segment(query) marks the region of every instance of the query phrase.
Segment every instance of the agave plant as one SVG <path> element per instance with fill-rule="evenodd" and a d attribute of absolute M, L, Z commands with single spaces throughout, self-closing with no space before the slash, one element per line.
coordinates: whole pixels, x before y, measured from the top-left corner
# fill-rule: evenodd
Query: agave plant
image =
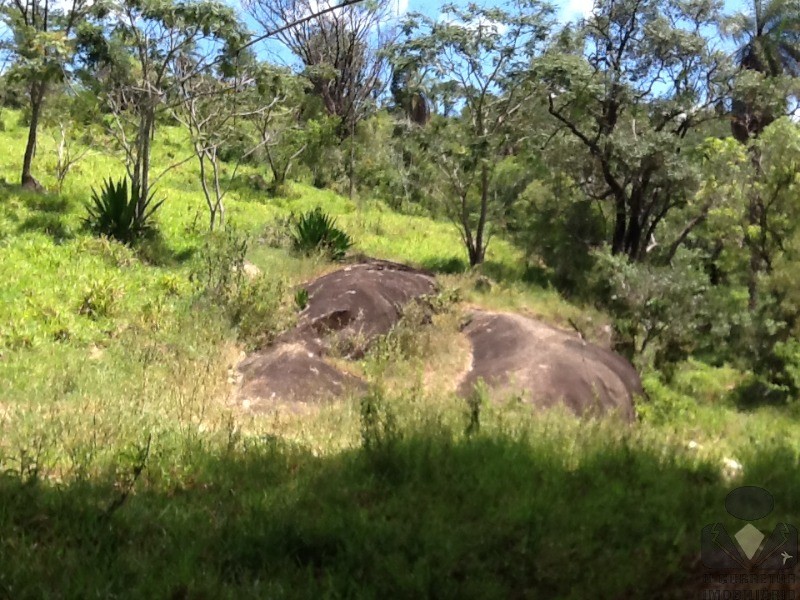
<path fill-rule="evenodd" d="M 154 203 L 154 195 L 150 196 L 143 204 L 139 202 L 138 190 L 134 185 L 129 194 L 127 178 L 115 182 L 110 178 L 104 182 L 99 192 L 93 188 L 91 201 L 86 205 L 87 215 L 84 220 L 89 229 L 99 235 L 105 235 L 126 244 L 130 244 L 148 233 L 152 230 L 151 219 L 156 210 L 163 204 L 163 200 Z"/>
<path fill-rule="evenodd" d="M 324 252 L 333 260 L 341 260 L 345 255 L 347 251 L 353 244 L 352 238 L 336 226 L 336 220 L 318 208 L 301 215 L 293 229 L 292 234 L 295 250 L 309 254 L 320 251 Z"/>
<path fill-rule="evenodd" d="M 308 306 L 309 298 L 309 294 L 308 290 L 304 288 L 299 288 L 296 292 L 294 297 L 295 303 L 297 309 L 302 312 Z"/>

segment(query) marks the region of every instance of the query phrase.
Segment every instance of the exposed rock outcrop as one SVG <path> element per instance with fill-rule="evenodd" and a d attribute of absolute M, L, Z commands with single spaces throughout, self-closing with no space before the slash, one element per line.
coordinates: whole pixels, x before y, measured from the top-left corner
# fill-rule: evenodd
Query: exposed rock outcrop
<path fill-rule="evenodd" d="M 348 266 L 319 278 L 304 286 L 308 293 L 308 304 L 302 312 L 296 327 L 278 338 L 274 344 L 248 357 L 239 367 L 242 377 L 241 397 L 248 400 L 252 409 L 267 408 L 271 401 L 292 402 L 315 402 L 353 393 L 363 388 L 364 383 L 331 364 L 326 358 L 333 346 L 346 349 L 346 354 L 352 357 L 360 356 L 377 337 L 389 332 L 402 316 L 402 307 L 412 300 L 434 292 L 436 288 L 435 280 L 429 273 L 391 262 L 370 260 Z"/>
<path fill-rule="evenodd" d="M 475 311 L 464 331 L 472 344 L 473 364 L 459 388 L 460 394 L 470 394 L 481 378 L 488 386 L 491 398 L 518 395 L 535 406 L 545 408 L 561 403 L 579 415 L 615 412 L 628 421 L 634 419 L 633 396 L 643 392 L 639 376 L 627 360 L 614 353 L 582 340 L 573 334 L 517 314 Z"/>

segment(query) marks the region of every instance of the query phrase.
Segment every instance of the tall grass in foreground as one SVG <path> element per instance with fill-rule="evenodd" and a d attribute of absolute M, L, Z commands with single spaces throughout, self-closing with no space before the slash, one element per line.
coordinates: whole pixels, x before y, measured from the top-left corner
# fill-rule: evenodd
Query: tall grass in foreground
<path fill-rule="evenodd" d="M 613 427 L 592 422 L 578 423 L 555 414 L 536 423 L 517 419 L 514 429 L 499 412 L 486 411 L 480 432 L 465 436 L 466 410 L 445 416 L 398 398 L 373 396 L 375 420 L 364 419 L 364 409 L 346 402 L 337 417 L 349 433 L 341 451 L 316 455 L 309 444 L 292 444 L 277 437 L 281 425 L 264 423 L 240 430 L 215 417 L 195 398 L 172 394 L 158 397 L 145 393 L 97 419 L 97 414 L 41 413 L 37 436 L 25 437 L 32 453 L 42 440 L 52 454 L 40 458 L 39 470 L 17 470 L 10 447 L 3 456 L 4 475 L 0 480 L 0 592 L 10 597 L 341 597 L 415 597 L 492 598 L 547 594 L 559 597 L 624 597 L 632 591 L 656 590 L 681 569 L 700 527 L 717 513 L 724 486 L 717 468 L 640 434 L 615 432 Z M 319 435 L 330 415 L 309 426 L 307 442 Z M 183 420 L 163 420 L 164 412 L 184 413 Z M 637 552 L 637 569 L 630 569 L 630 552 Z M 60 463 L 82 468 L 52 469 Z M 394 426 L 385 427 L 386 416 L 392 415 Z M 108 417 L 118 422 L 111 434 Z"/>
<path fill-rule="evenodd" d="M 386 363 L 413 372 L 418 357 L 400 333 L 389 335 L 363 367 L 378 375 L 366 400 L 346 400 L 297 415 L 281 411 L 248 417 L 231 404 L 224 373 L 237 358 L 218 353 L 226 345 L 225 330 L 209 327 L 210 319 L 130 331 L 101 356 L 79 358 L 61 374 L 23 362 L 31 378 L 18 381 L 3 407 L 0 424 L 0 597 L 234 598 L 403 597 L 490 598 L 539 597 L 586 598 L 661 597 L 680 586 L 696 554 L 699 528 L 720 519 L 725 493 L 738 482 L 724 479 L 717 453 L 692 451 L 683 444 L 695 421 L 657 427 L 620 428 L 614 422 L 583 421 L 555 412 L 533 416 L 529 407 L 511 399 L 506 405 L 470 404 L 451 395 L 395 385 Z M 775 495 L 782 520 L 796 520 L 800 482 L 784 475 L 797 467 L 797 452 L 782 440 L 768 440 L 736 455 L 746 466 L 747 481 L 767 486 Z M 658 410 L 672 410 L 666 399 Z"/>
<path fill-rule="evenodd" d="M 95 415 L 41 414 L 39 427 L 51 451 L 63 450 L 67 465 L 76 457 L 85 469 L 49 470 L 59 462 L 54 454 L 43 459 L 40 472 L 17 472 L 10 453 L 3 456 L 5 472 L 0 481 L 0 592 L 7 597 L 233 598 L 404 597 L 507 598 L 519 597 L 609 598 L 657 596 L 682 580 L 695 553 L 699 528 L 720 518 L 727 486 L 716 463 L 695 456 L 644 431 L 622 431 L 610 424 L 579 422 L 555 413 L 535 421 L 488 407 L 481 415 L 481 429 L 466 436 L 467 406 L 446 413 L 425 409 L 410 398 L 371 396 L 373 418 L 365 418 L 364 406 L 350 401 L 306 422 L 305 443 L 291 443 L 279 435 L 285 425 L 266 419 L 239 430 L 196 401 L 176 393 L 158 397 L 146 393 L 106 414 L 121 423 L 115 438 Z M 774 444 L 746 462 L 752 478 L 796 466 L 796 457 Z M 318 454 L 311 449 L 334 421 L 344 427 L 342 450 Z M 770 487 L 783 508 L 800 493 L 800 482 L 772 477 Z M 184 413 L 183 420 L 165 422 L 158 413 Z"/>

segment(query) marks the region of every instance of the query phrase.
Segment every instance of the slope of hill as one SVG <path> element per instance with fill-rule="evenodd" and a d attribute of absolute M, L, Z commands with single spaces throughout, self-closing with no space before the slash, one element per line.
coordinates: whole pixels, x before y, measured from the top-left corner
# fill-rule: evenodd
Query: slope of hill
<path fill-rule="evenodd" d="M 800 481 L 790 475 L 797 466 L 800 434 L 794 406 L 740 410 L 730 392 L 741 373 L 688 362 L 669 386 L 650 375 L 644 378 L 649 397 L 639 403 L 640 423 L 629 429 L 559 414 L 535 415 L 520 403 L 468 405 L 437 385 L 448 376 L 460 306 L 468 304 L 526 312 L 561 326 L 571 321 L 599 340 L 607 320 L 594 310 L 569 304 L 555 293 L 525 282 L 515 248 L 495 239 L 482 273 L 495 281 L 490 290 L 476 284 L 477 274 L 444 274 L 446 309 L 417 344 L 384 344 L 357 365 L 373 387 L 367 399 L 298 412 L 247 413 L 231 402 L 233 370 L 248 342 L 270 336 L 293 319 L 291 286 L 332 269 L 324 260 L 297 257 L 285 247 L 286 216 L 321 205 L 355 238 L 357 253 L 455 272 L 464 254 L 451 224 L 397 214 L 368 199 L 354 203 L 331 192 L 293 183 L 291 198 L 269 198 L 247 185 L 248 170 L 228 199 L 228 233 L 209 237 L 192 161 L 169 172 L 157 189 L 167 200 L 157 218 L 161 236 L 135 251 L 82 231 L 83 202 L 104 177 L 121 177 L 123 166 L 98 148 L 76 167 L 62 193 L 32 194 L 7 183 L 0 188 L 0 514 L 0 597 L 90 596 L 200 598 L 357 596 L 518 597 L 532 596 L 620 598 L 668 595 L 664 590 L 680 590 L 696 563 L 700 527 L 722 519 L 724 494 L 739 482 L 768 486 L 777 500 L 775 520 L 800 521 Z M 202 281 L 229 273 L 234 240 L 250 234 L 248 257 L 263 273 L 246 295 L 235 296 L 237 319 L 224 302 L 210 302 L 199 294 Z M 0 179 L 16 181 L 24 138 L 14 113 L 5 112 L 0 139 Z M 156 163 L 181 155 L 180 133 L 167 129 L 157 141 Z M 51 148 L 44 134 L 37 169 L 44 186 L 53 186 Z M 438 367 L 432 378 L 424 375 L 431 363 Z"/>

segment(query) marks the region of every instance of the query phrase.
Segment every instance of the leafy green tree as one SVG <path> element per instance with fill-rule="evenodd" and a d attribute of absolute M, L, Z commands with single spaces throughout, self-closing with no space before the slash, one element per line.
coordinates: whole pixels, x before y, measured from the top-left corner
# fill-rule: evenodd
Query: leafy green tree
<path fill-rule="evenodd" d="M 13 58 L 13 66 L 7 76 L 24 84 L 27 97 L 26 107 L 29 112 L 28 135 L 22 164 L 21 181 L 22 186 L 36 189 L 40 187 L 32 174 L 32 167 L 37 145 L 38 132 L 46 98 L 53 85 L 68 78 L 68 67 L 75 57 L 77 31 L 93 11 L 93 3 L 89 0 L 73 0 L 63 3 L 47 0 L 0 0 L 0 21 L 12 34 L 11 39 L 0 43 L 0 50 L 9 52 Z"/>
<path fill-rule="evenodd" d="M 685 249 L 692 252 L 696 266 L 705 272 L 709 285 L 698 303 L 710 304 L 712 317 L 697 333 L 697 340 L 719 340 L 715 349 L 707 348 L 708 356 L 718 361 L 734 361 L 743 368 L 754 371 L 769 384 L 788 385 L 788 371 L 800 362 L 783 351 L 797 333 L 800 322 L 795 283 L 800 265 L 800 211 L 797 174 L 800 167 L 800 131 L 787 117 L 768 126 L 745 147 L 733 138 L 705 140 L 692 155 L 699 165 L 702 182 L 693 201 L 670 215 L 663 227 L 669 232 L 685 231 L 690 223 L 696 222 L 684 240 Z M 761 292 L 758 305 L 750 310 L 751 254 L 754 250 L 763 266 L 757 276 L 757 285 Z M 757 223 L 752 223 L 750 209 L 753 197 L 758 197 L 764 208 Z"/>
<path fill-rule="evenodd" d="M 413 63 L 403 61 L 401 57 L 395 57 L 395 62 L 392 66 L 392 76 L 390 88 L 395 108 L 399 110 L 409 121 L 418 125 L 424 125 L 430 120 L 432 104 L 419 82 L 420 78 Z"/>
<path fill-rule="evenodd" d="M 569 297 L 585 299 L 591 290 L 588 280 L 596 262 L 592 252 L 601 248 L 605 239 L 605 220 L 597 204 L 585 196 L 569 177 L 564 174 L 557 174 L 541 177 L 529 183 L 514 202 L 507 227 L 512 239 L 525 253 L 528 268 L 534 274 L 542 260 L 545 264 L 544 273 L 557 289 Z"/>
<path fill-rule="evenodd" d="M 339 119 L 323 113 L 314 112 L 311 116 L 303 120 L 303 142 L 306 148 L 298 160 L 311 176 L 312 184 L 318 188 L 324 188 L 328 186 L 337 184 L 345 174 L 345 160 L 338 135 Z"/>
<path fill-rule="evenodd" d="M 195 79 L 203 77 L 212 63 L 217 64 L 223 73 L 235 63 L 236 52 L 244 42 L 246 35 L 232 8 L 212 0 L 177 2 L 170 0 L 119 0 L 109 12 L 109 35 L 96 41 L 100 46 L 93 53 L 95 71 L 103 84 L 103 99 L 110 111 L 109 130 L 123 154 L 133 193 L 139 200 L 137 215 L 142 216 L 152 188 L 160 177 L 177 164 L 169 165 L 151 179 L 152 142 L 159 119 L 171 114 L 171 108 L 185 100 L 178 92 Z M 192 154 L 181 162 L 191 160 Z"/>
<path fill-rule="evenodd" d="M 370 195 L 385 202 L 395 210 L 411 213 L 437 214 L 436 203 L 432 201 L 436 193 L 436 186 L 441 182 L 442 173 L 427 155 L 429 133 L 419 124 L 402 117 L 398 118 L 397 113 L 384 110 L 361 122 L 356 132 L 356 177 L 362 190 L 368 190 Z"/>
<path fill-rule="evenodd" d="M 270 187 L 272 193 L 277 194 L 282 190 L 297 161 L 306 151 L 310 143 L 301 123 L 302 105 L 302 98 L 308 84 L 307 80 L 286 70 L 264 66 L 257 81 L 257 96 L 259 100 L 259 110 L 252 113 L 252 120 L 259 139 L 259 145 L 263 146 L 266 160 L 272 175 Z"/>
<path fill-rule="evenodd" d="M 738 12 L 727 20 L 725 31 L 737 45 L 736 59 L 742 70 L 754 73 L 768 79 L 775 79 L 784 76 L 795 77 L 800 76 L 800 3 L 796 0 L 752 0 L 749 10 Z M 757 137 L 767 126 L 784 112 L 786 107 L 786 97 L 771 95 L 771 102 L 766 99 L 752 84 L 744 87 L 743 94 L 733 100 L 732 132 L 740 142 L 745 143 L 752 137 Z"/>
<path fill-rule="evenodd" d="M 601 0 L 590 17 L 576 31 L 566 30 L 546 55 L 536 63 L 534 83 L 543 87 L 548 111 L 557 127 L 554 135 L 566 134 L 572 142 L 572 151 L 564 154 L 561 168 L 575 177 L 587 196 L 604 207 L 611 224 L 609 240 L 611 251 L 637 261 L 644 260 L 666 215 L 689 200 L 697 187 L 696 171 L 686 155 L 707 122 L 717 117 L 714 108 L 724 90 L 726 71 L 724 58 L 714 51 L 703 33 L 720 19 L 715 3 L 709 0 Z M 659 241 L 670 245 L 673 240 Z"/>
<path fill-rule="evenodd" d="M 669 375 L 672 367 L 698 349 L 706 325 L 714 317 L 708 293 L 708 279 L 699 266 L 694 254 L 684 251 L 678 254 L 673 264 L 668 266 L 631 262 L 623 255 L 615 255 L 601 251 L 594 254 L 597 258 L 593 274 L 596 289 L 602 293 L 603 306 L 613 317 L 614 349 L 639 364 L 639 368 L 654 367 Z"/>
<path fill-rule="evenodd" d="M 483 263 L 490 236 L 487 226 L 498 205 L 493 202 L 492 187 L 497 165 L 512 146 L 518 134 L 511 125 L 512 118 L 533 92 L 524 82 L 531 59 L 536 56 L 547 37 L 552 7 L 537 0 L 521 0 L 506 8 L 482 8 L 470 3 L 465 9 L 446 4 L 438 21 L 420 14 L 411 14 L 404 26 L 405 38 L 394 51 L 405 67 L 430 72 L 438 84 L 445 86 L 455 94 L 455 103 L 463 109 L 457 118 L 435 117 L 427 129 L 428 155 L 443 173 L 442 195 L 449 214 L 460 231 L 471 267 Z"/>
<path fill-rule="evenodd" d="M 749 10 L 738 12 L 727 20 L 724 30 L 737 45 L 736 60 L 741 70 L 735 82 L 732 100 L 731 130 L 735 138 L 744 144 L 757 137 L 776 119 L 787 113 L 788 97 L 797 93 L 795 78 L 800 74 L 800 4 L 795 0 L 752 0 Z M 757 239 L 767 233 L 756 234 L 769 209 L 753 187 L 749 200 L 749 225 L 753 234 L 747 238 L 750 254 L 748 290 L 750 311 L 757 311 L 759 302 L 759 275 L 768 269 Z M 760 169 L 759 145 L 749 144 L 754 169 Z"/>
<path fill-rule="evenodd" d="M 759 291 L 758 302 L 752 309 L 753 326 L 749 336 L 752 343 L 746 346 L 747 354 L 758 371 L 775 383 L 786 385 L 787 357 L 780 357 L 780 349 L 799 333 L 800 316 L 795 291 L 800 255 L 798 244 L 800 216 L 800 202 L 798 194 L 800 190 L 800 131 L 788 118 L 782 118 L 765 128 L 759 137 L 752 141 L 748 164 L 748 176 L 736 182 L 744 191 L 748 208 L 753 205 L 753 197 L 758 198 L 759 209 L 757 222 L 752 224 L 750 211 L 741 219 L 744 230 L 745 247 L 750 250 L 750 260 L 755 253 L 759 264 L 756 282 Z M 800 362 L 800 357 L 794 355 L 794 369 Z M 748 283 L 752 283 L 752 270 L 748 269 Z M 792 394 L 800 391 L 792 382 Z M 756 165 L 752 159 L 753 155 L 759 157 Z"/>

